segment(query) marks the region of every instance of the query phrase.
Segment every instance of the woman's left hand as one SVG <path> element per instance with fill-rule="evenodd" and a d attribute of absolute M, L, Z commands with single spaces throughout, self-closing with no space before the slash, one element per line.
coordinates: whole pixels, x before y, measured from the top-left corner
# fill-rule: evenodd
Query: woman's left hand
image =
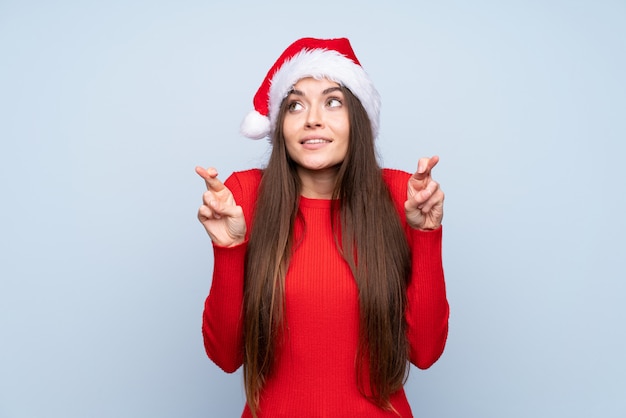
<path fill-rule="evenodd" d="M 441 224 L 443 216 L 443 210 L 444 194 L 437 182 L 432 179 L 431 171 L 439 161 L 439 156 L 434 156 L 430 158 L 421 158 L 418 162 L 418 166 L 417 170 L 411 177 L 408 182 L 407 189 L 407 200 L 405 203 L 405 211 L 408 224 L 415 229 L 429 230 L 437 229 Z"/>

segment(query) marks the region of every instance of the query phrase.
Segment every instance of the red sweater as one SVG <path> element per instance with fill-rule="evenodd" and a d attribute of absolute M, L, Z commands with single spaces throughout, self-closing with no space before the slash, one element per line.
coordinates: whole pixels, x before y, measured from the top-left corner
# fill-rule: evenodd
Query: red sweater
<path fill-rule="evenodd" d="M 336 417 L 398 417 L 394 413 L 380 409 L 361 395 L 357 387 L 355 361 L 358 342 L 359 314 L 357 286 L 349 268 L 336 249 L 329 217 L 331 201 L 301 197 L 299 206 L 306 224 L 306 234 L 293 255 L 285 282 L 286 311 L 285 318 L 288 324 L 288 337 L 278 348 L 274 368 L 262 391 L 258 417 Z M 441 229 L 430 231 L 414 230 L 405 223 L 404 206 L 409 173 L 386 169 L 382 172 L 406 231 L 412 254 L 412 272 L 407 289 L 408 304 L 406 313 L 411 363 L 422 369 L 430 367 L 442 354 L 447 337 L 449 309 L 446 296 L 441 254 Z M 244 270 L 244 260 L 247 243 L 231 248 L 214 246 L 214 268 L 212 285 L 205 304 L 202 329 L 207 355 L 225 372 L 234 372 L 242 365 L 243 357 L 242 315 Z M 225 183 L 244 212 L 249 234 L 261 171 L 255 169 L 232 174 Z M 404 391 L 400 390 L 392 396 L 391 402 L 402 418 L 413 417 Z M 251 417 L 247 405 L 241 417 Z"/>

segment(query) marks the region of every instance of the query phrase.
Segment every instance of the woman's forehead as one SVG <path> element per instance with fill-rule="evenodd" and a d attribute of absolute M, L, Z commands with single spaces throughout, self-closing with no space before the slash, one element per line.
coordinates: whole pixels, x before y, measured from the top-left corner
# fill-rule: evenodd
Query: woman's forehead
<path fill-rule="evenodd" d="M 290 92 L 293 92 L 294 90 L 301 91 L 307 91 L 314 92 L 318 89 L 321 93 L 331 87 L 339 88 L 342 86 L 340 84 L 334 81 L 330 80 L 326 78 L 320 78 L 306 77 L 297 81 L 293 86 Z"/>

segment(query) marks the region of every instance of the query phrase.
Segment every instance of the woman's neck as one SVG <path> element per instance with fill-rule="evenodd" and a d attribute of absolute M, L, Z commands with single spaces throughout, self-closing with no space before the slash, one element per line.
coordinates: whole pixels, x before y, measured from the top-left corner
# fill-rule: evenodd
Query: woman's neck
<path fill-rule="evenodd" d="M 318 199 L 332 199 L 336 183 L 338 171 L 338 167 L 321 170 L 309 170 L 299 167 L 297 171 L 302 184 L 301 195 L 307 198 Z"/>

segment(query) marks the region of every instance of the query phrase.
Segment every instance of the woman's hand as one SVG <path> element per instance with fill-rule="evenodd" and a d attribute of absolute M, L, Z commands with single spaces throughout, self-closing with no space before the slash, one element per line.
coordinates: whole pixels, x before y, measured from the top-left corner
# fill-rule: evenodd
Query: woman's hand
<path fill-rule="evenodd" d="M 207 190 L 203 195 L 203 203 L 198 212 L 198 219 L 203 225 L 215 245 L 226 247 L 234 246 L 245 242 L 246 226 L 242 208 L 237 205 L 231 192 L 217 177 L 218 174 L 215 168 L 211 168 L 205 169 L 201 167 L 196 167 L 195 172 L 206 181 Z"/>
<path fill-rule="evenodd" d="M 421 158 L 418 162 L 418 166 L 417 170 L 411 177 L 408 182 L 407 189 L 407 200 L 405 203 L 405 211 L 408 224 L 412 227 L 417 229 L 428 230 L 437 229 L 441 224 L 443 216 L 443 211 L 444 193 L 440 188 L 438 183 L 433 180 L 431 175 L 431 171 L 439 161 L 438 155 L 431 158 Z"/>

